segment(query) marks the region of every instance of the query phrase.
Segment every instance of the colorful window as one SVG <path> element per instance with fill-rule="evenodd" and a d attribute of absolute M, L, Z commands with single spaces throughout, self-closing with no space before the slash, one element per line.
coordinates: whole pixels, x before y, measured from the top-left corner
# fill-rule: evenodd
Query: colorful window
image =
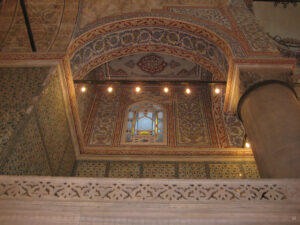
<path fill-rule="evenodd" d="M 164 142 L 166 129 L 165 128 L 165 116 L 166 116 L 162 107 L 158 105 L 152 103 L 146 102 L 142 102 L 144 103 L 139 103 L 132 106 L 128 109 L 126 118 L 127 118 L 126 124 L 123 124 L 126 126 L 125 135 L 124 139 L 125 143 L 130 143 L 135 144 L 133 143 L 146 144 L 159 144 Z"/>

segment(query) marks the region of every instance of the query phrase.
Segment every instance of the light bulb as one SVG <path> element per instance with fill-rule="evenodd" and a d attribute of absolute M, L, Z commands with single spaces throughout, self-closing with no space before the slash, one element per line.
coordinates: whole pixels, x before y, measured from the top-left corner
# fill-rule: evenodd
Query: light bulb
<path fill-rule="evenodd" d="M 215 88 L 215 93 L 218 94 L 220 93 L 220 89 L 219 88 Z"/>
<path fill-rule="evenodd" d="M 246 148 L 250 148 L 251 146 L 249 142 L 246 142 L 245 145 Z"/>
<path fill-rule="evenodd" d="M 164 90 L 165 93 L 168 93 L 169 90 L 168 87 L 165 87 Z"/>
<path fill-rule="evenodd" d="M 140 92 L 141 88 L 140 87 L 136 87 L 136 89 L 135 89 L 137 93 Z"/>
<path fill-rule="evenodd" d="M 107 89 L 110 94 L 113 90 L 113 88 L 112 87 L 108 87 L 108 89 Z"/>
<path fill-rule="evenodd" d="M 86 91 L 86 87 L 84 86 L 82 87 L 81 88 L 81 92 L 85 92 Z"/>
<path fill-rule="evenodd" d="M 188 94 L 192 93 L 190 92 L 192 91 L 188 88 L 184 91 Z"/>

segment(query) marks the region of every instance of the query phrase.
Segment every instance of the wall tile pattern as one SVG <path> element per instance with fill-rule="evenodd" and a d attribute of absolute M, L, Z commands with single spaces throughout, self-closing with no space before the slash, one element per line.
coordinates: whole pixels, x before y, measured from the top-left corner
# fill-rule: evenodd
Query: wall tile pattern
<path fill-rule="evenodd" d="M 51 67 L 28 68 L 0 68 L 0 85 L 1 89 L 0 102 L 1 117 L 0 144 L 1 149 L 0 174 L 21 175 L 71 175 L 75 159 L 75 154 L 72 144 L 63 99 L 59 75 L 56 70 L 49 75 Z"/>
<path fill-rule="evenodd" d="M 71 138 L 69 138 L 66 148 L 64 152 L 63 157 L 60 163 L 59 168 L 59 169 L 56 175 L 59 176 L 71 176 L 71 174 L 72 174 L 76 159 L 74 152 L 74 149 L 73 144 Z"/>
<path fill-rule="evenodd" d="M 96 93 L 97 89 L 97 86 L 92 84 L 83 84 L 85 85 L 79 84 L 74 84 L 75 86 L 76 97 L 77 101 L 79 114 L 81 123 L 82 130 L 84 131 L 87 124 L 88 117 L 91 110 Z M 95 71 L 90 72 L 85 78 L 87 80 L 95 80 L 97 79 Z M 81 92 L 81 87 L 83 87 L 83 86 L 87 87 L 85 92 Z"/>
<path fill-rule="evenodd" d="M 208 161 L 200 162 L 184 162 L 176 161 L 172 162 L 164 161 L 121 161 L 77 161 L 73 175 L 75 176 L 88 177 L 98 177 L 121 178 L 164 178 L 195 179 L 201 179 L 244 178 L 260 178 L 255 162 L 212 162 Z"/>
<path fill-rule="evenodd" d="M 76 165 L 77 166 L 74 172 L 75 176 L 84 177 L 105 177 L 106 175 L 107 162 L 101 161 L 78 161 L 77 160 Z M 126 171 L 125 167 L 124 170 L 125 171 Z"/>
<path fill-rule="evenodd" d="M 25 67 L 16 67 L 12 68 L 6 67 L 2 67 L 0 70 L 0 138 L 0 156 L 2 156 L 2 152 L 7 146 L 8 142 L 11 137 L 16 131 L 21 122 L 25 118 L 27 109 L 32 105 L 34 101 L 34 97 L 39 96 L 42 90 L 42 85 L 46 78 L 50 68 L 48 67 L 33 68 Z"/>
<path fill-rule="evenodd" d="M 41 135 L 39 131 L 36 119 L 37 118 L 31 117 L 26 126 L 21 134 L 18 138 L 17 142 L 10 151 L 9 158 L 8 156 L 7 161 L 2 169 L 1 174 L 12 175 L 43 175 L 47 176 L 51 175 L 51 171 L 47 160 L 46 151 L 43 144 Z"/>
<path fill-rule="evenodd" d="M 136 162 L 110 162 L 109 165 L 109 170 L 108 177 L 132 178 L 139 177 L 140 175 L 140 163 Z"/>
<path fill-rule="evenodd" d="M 60 88 L 59 77 L 57 73 L 52 75 L 52 78 L 44 90 L 38 103 L 36 107 L 36 111 L 41 130 L 43 134 L 45 142 L 45 147 L 46 147 L 53 172 L 56 174 L 59 168 L 59 165 L 62 159 L 64 153 L 64 149 L 66 149 L 67 144 L 70 134 L 64 105 L 63 100 L 62 92 Z"/>

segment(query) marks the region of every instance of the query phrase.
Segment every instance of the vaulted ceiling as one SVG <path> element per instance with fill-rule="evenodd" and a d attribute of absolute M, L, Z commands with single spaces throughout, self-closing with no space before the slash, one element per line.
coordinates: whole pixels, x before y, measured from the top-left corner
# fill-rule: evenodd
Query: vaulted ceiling
<path fill-rule="evenodd" d="M 185 59 L 169 55 L 157 53 L 144 53 L 142 54 L 138 54 L 126 56 L 117 59 L 109 62 L 100 66 L 93 71 L 90 72 L 84 79 L 89 80 L 87 79 L 109 80 L 107 79 L 116 80 L 203 80 L 208 81 L 212 80 L 212 73 L 203 68 L 195 63 Z"/>

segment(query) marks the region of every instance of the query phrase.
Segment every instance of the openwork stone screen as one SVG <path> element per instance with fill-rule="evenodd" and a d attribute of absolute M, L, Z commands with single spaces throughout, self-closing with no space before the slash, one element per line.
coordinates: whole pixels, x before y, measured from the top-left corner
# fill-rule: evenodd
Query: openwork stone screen
<path fill-rule="evenodd" d="M 125 201 L 144 202 L 190 202 L 199 203 L 202 201 L 277 201 L 283 202 L 288 201 L 299 201 L 299 180 L 295 179 L 277 180 L 201 180 L 143 179 L 110 179 L 106 178 L 102 179 L 84 178 L 34 177 L 18 177 L 0 176 L 0 199 L 64 200 L 98 201 L 113 202 Z"/>

